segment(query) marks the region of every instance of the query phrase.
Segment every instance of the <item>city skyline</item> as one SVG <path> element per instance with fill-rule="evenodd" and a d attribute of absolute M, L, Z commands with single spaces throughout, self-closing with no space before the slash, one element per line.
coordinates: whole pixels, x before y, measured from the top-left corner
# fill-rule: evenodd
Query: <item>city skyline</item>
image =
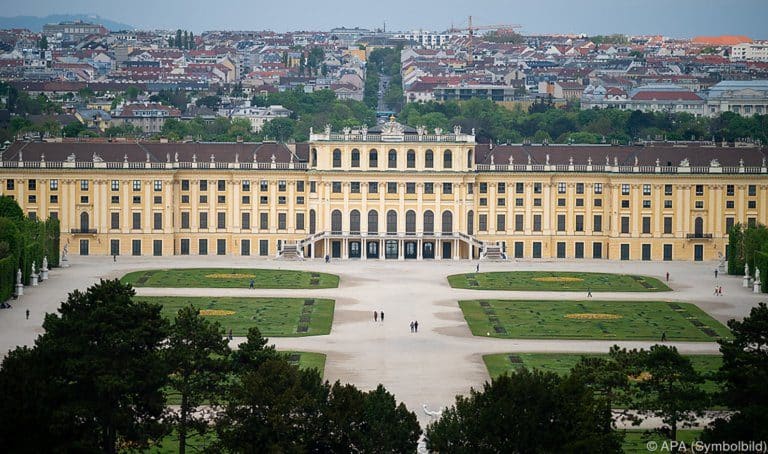
<path fill-rule="evenodd" d="M 385 28 L 402 31 L 420 29 L 439 31 L 455 26 L 466 26 L 467 16 L 472 15 L 476 25 L 507 23 L 521 24 L 523 34 L 562 33 L 653 35 L 658 34 L 679 38 L 707 35 L 736 34 L 749 36 L 754 39 L 768 39 L 763 20 L 768 16 L 768 3 L 758 0 L 735 0 L 725 5 L 715 0 L 680 0 L 672 3 L 659 0 L 627 0 L 620 2 L 605 0 L 587 0 L 577 3 L 564 0 L 548 0 L 547 5 L 479 0 L 470 7 L 455 0 L 442 1 L 437 9 L 434 2 L 418 3 L 394 0 L 361 7 L 351 0 L 334 1 L 333 5 L 317 11 L 309 1 L 294 1 L 289 9 L 285 4 L 256 4 L 240 1 L 230 2 L 228 9 L 209 8 L 208 4 L 192 4 L 174 0 L 160 3 L 141 0 L 132 2 L 133 8 L 126 8 L 118 3 L 98 2 L 90 0 L 73 0 L 64 5 L 48 0 L 32 3 L 5 4 L 4 15 L 8 17 L 26 15 L 39 16 L 81 13 L 94 14 L 106 19 L 127 23 L 139 29 L 190 29 L 198 33 L 207 30 L 272 30 L 280 32 L 294 30 L 328 30 L 335 27 Z M 148 18 L 146 11 L 155 11 Z"/>

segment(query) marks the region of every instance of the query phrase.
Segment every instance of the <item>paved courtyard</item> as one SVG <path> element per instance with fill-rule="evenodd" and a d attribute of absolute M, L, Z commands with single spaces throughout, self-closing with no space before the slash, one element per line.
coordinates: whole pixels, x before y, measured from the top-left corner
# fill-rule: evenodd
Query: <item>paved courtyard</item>
<path fill-rule="evenodd" d="M 187 289 L 137 288 L 140 295 L 239 296 L 285 296 L 334 298 L 337 302 L 331 335 L 299 338 L 271 338 L 279 349 L 327 353 L 325 379 L 350 382 L 366 390 L 382 383 L 417 414 L 423 426 L 430 419 L 421 408 L 425 403 L 430 410 L 452 404 L 455 395 L 481 385 L 488 377 L 482 358 L 483 354 L 509 352 L 606 352 L 613 343 L 628 347 L 647 347 L 654 342 L 625 342 L 578 340 L 522 340 L 473 337 L 456 302 L 461 299 L 495 298 L 514 299 L 584 299 L 586 295 L 579 293 L 488 291 L 451 289 L 446 279 L 447 275 L 474 271 L 477 262 L 341 261 L 326 264 L 321 261 L 288 262 L 240 257 L 120 257 L 114 264 L 111 257 L 74 257 L 70 268 L 52 270 L 49 281 L 35 288 L 27 287 L 23 296 L 10 309 L 0 310 L 0 350 L 4 353 L 18 345 L 31 345 L 42 330 L 41 326 L 45 312 L 54 312 L 70 290 L 85 288 L 101 278 L 115 278 L 134 270 L 154 268 L 199 267 L 235 267 L 276 268 L 321 271 L 337 274 L 342 278 L 338 289 L 261 290 L 237 289 Z M 714 263 L 580 261 L 512 261 L 501 263 L 481 263 L 481 271 L 526 270 L 567 270 L 643 274 L 663 279 L 666 272 L 670 272 L 672 292 L 656 293 L 594 293 L 594 300 L 655 300 L 692 302 L 721 322 L 746 316 L 752 307 L 767 298 L 741 286 L 741 278 L 724 275 L 714 278 Z M 673 342 L 682 353 L 718 353 L 718 344 L 705 342 Z M 373 310 L 385 312 L 384 322 L 373 322 Z M 410 333 L 409 322 L 419 321 L 419 333 Z M 713 288 L 722 284 L 724 296 L 714 296 Z M 25 309 L 30 309 L 30 320 L 25 319 Z M 233 347 L 244 340 L 235 337 Z"/>

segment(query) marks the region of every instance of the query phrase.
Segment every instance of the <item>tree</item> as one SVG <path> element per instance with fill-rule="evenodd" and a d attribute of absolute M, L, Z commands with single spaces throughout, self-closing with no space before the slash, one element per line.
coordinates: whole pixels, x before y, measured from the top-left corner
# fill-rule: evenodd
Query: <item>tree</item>
<path fill-rule="evenodd" d="M 678 428 L 691 426 L 702 413 L 707 404 L 707 394 L 700 388 L 703 378 L 693 367 L 689 359 L 679 354 L 676 348 L 662 345 L 653 345 L 650 349 L 631 352 L 642 369 L 641 373 L 635 376 L 635 392 L 632 399 L 631 407 L 639 412 L 659 417 L 667 427 L 657 430 L 672 440 L 676 440 Z"/>
<path fill-rule="evenodd" d="M 472 389 L 469 396 L 457 396 L 455 405 L 443 411 L 441 418 L 428 426 L 426 430 L 427 449 L 442 452 L 490 453 L 495 452 L 621 452 L 620 434 L 610 429 L 610 416 L 604 412 L 604 406 L 584 383 L 571 376 L 561 377 L 554 373 L 523 369 L 510 375 L 504 375 L 484 384 L 482 392 Z"/>
<path fill-rule="evenodd" d="M 136 100 L 139 94 L 139 90 L 137 86 L 131 85 L 126 89 L 125 94 L 128 99 L 132 101 Z"/>
<path fill-rule="evenodd" d="M 0 382 L 7 384 L 23 372 L 28 378 L 12 386 L 18 395 L 0 394 L 0 407 L 5 415 L 14 415 L 12 424 L 0 424 L 0 445 L 7 446 L 6 441 L 20 438 L 18 434 L 35 434 L 35 438 L 51 436 L 44 452 L 98 452 L 116 453 L 119 445 L 141 448 L 164 435 L 166 430 L 161 418 L 166 404 L 162 389 L 169 379 L 159 346 L 168 333 L 168 322 L 161 317 L 160 306 L 133 300 L 135 290 L 117 280 L 103 280 L 84 291 L 74 290 L 61 305 L 58 314 L 47 314 L 43 326 L 45 333 L 39 337 L 31 351 L 17 350 L 9 362 L 4 362 Z M 27 442 L 29 437 L 21 437 L 22 442 Z"/>
<path fill-rule="evenodd" d="M 46 35 L 42 35 L 41 39 L 38 42 L 38 48 L 41 50 L 47 50 L 48 48 L 48 42 L 47 37 Z"/>
<path fill-rule="evenodd" d="M 86 129 L 85 125 L 79 122 L 73 122 L 68 124 L 63 127 L 62 132 L 65 137 L 78 137 L 81 133 L 85 131 Z"/>
<path fill-rule="evenodd" d="M 182 33 L 181 29 L 177 29 L 175 39 L 175 47 L 181 49 L 182 45 Z"/>
<path fill-rule="evenodd" d="M 185 454 L 188 434 L 192 431 L 203 435 L 209 426 L 206 417 L 196 413 L 199 406 L 206 402 L 210 405 L 214 405 L 221 394 L 227 371 L 226 359 L 229 353 L 229 347 L 223 330 L 218 323 L 212 323 L 202 317 L 196 308 L 189 306 L 179 310 L 175 320 L 170 329 L 167 347 L 164 352 L 164 358 L 170 370 L 170 386 L 180 397 L 180 410 L 171 418 L 175 425 L 179 439 L 179 454 Z"/>
<path fill-rule="evenodd" d="M 0 195 L 0 218 L 8 218 L 16 220 L 20 220 L 24 219 L 24 215 L 23 211 L 16 200 L 10 196 Z"/>
<path fill-rule="evenodd" d="M 192 31 L 190 31 L 189 34 L 188 45 L 188 49 L 195 49 L 196 47 L 195 42 L 194 35 Z"/>
<path fill-rule="evenodd" d="M 596 395 L 601 396 L 604 403 L 603 411 L 606 415 L 605 421 L 608 425 L 605 430 L 613 429 L 612 411 L 616 402 L 626 395 L 629 388 L 627 352 L 615 346 L 610 349 L 609 358 L 583 356 L 571 371 L 572 375 L 594 391 Z"/>
<path fill-rule="evenodd" d="M 760 440 L 768 440 L 768 416 L 765 410 L 768 406 L 768 390 L 765 385 L 768 381 L 768 306 L 764 303 L 759 303 L 742 322 L 731 320 L 727 323 L 733 335 L 731 340 L 720 340 L 720 350 L 723 356 L 723 363 L 717 375 L 718 381 L 721 385 L 722 393 L 716 398 L 735 413 L 728 419 L 719 417 L 711 427 L 704 431 L 703 440 L 709 442 L 719 441 Z"/>
<path fill-rule="evenodd" d="M 261 131 L 265 137 L 273 139 L 279 142 L 283 142 L 290 138 L 293 133 L 293 129 L 295 124 L 295 121 L 288 118 L 277 118 L 265 123 Z"/>
<path fill-rule="evenodd" d="M 209 95 L 211 96 L 206 96 L 198 98 L 195 102 L 196 106 L 200 107 L 201 106 L 206 106 L 212 109 L 217 109 L 221 104 L 221 97 L 216 95 Z"/>

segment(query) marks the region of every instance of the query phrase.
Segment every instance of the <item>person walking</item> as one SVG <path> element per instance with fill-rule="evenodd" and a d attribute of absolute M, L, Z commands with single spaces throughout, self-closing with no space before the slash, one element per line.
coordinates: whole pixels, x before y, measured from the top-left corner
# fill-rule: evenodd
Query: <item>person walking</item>
<path fill-rule="evenodd" d="M 588 291 L 587 296 L 589 298 L 591 298 L 592 297 L 591 288 L 588 288 L 587 293 Z"/>
<path fill-rule="evenodd" d="M 410 332 L 413 333 L 414 331 L 414 323 L 412 320 L 410 323 Z"/>
<path fill-rule="evenodd" d="M 714 271 L 714 276 L 717 280 L 718 275 L 718 271 L 717 267 Z"/>
<path fill-rule="evenodd" d="M 714 289 L 714 295 L 718 295 L 719 291 L 719 287 L 717 286 L 715 286 Z"/>
<path fill-rule="evenodd" d="M 670 276 L 669 272 L 666 272 L 666 282 L 669 282 Z"/>
<path fill-rule="evenodd" d="M 378 320 L 378 312 L 374 310 L 373 314 L 374 320 L 374 322 L 377 322 Z"/>
<path fill-rule="evenodd" d="M 418 321 L 414 321 L 414 332 L 418 333 Z"/>
<path fill-rule="evenodd" d="M 233 333 L 231 327 L 229 330 L 229 335 L 228 335 L 230 342 L 233 338 Z"/>
<path fill-rule="evenodd" d="M 718 293 L 719 296 L 722 296 L 723 295 L 722 290 L 723 292 L 722 287 L 723 286 L 719 286 Z"/>
<path fill-rule="evenodd" d="M 384 313 L 382 310 L 380 313 L 380 319 L 382 323 L 384 320 Z"/>
<path fill-rule="evenodd" d="M 113 262 L 116 262 L 116 254 L 113 254 Z"/>
<path fill-rule="evenodd" d="M 661 342 L 666 342 L 667 338 L 666 336 L 666 332 L 663 332 L 661 338 Z"/>
<path fill-rule="evenodd" d="M 477 262 L 476 269 L 476 273 L 479 273 L 480 268 L 480 264 L 478 263 Z"/>
<path fill-rule="evenodd" d="M 26 318 L 28 321 L 30 313 L 29 309 L 28 308 L 26 311 Z"/>
<path fill-rule="evenodd" d="M 254 289 L 255 287 L 255 281 L 256 280 L 252 279 L 250 281 L 249 287 L 250 289 Z"/>

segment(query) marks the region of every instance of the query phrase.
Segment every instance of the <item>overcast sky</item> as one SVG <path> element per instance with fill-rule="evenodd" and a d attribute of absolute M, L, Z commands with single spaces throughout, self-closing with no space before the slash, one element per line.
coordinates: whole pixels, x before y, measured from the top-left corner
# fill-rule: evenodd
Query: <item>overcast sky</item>
<path fill-rule="evenodd" d="M 65 13 L 89 13 L 132 25 L 138 28 L 183 28 L 198 32 L 217 29 L 242 30 L 326 30 L 338 26 L 374 28 L 383 26 L 385 21 L 388 30 L 408 30 L 413 29 L 442 30 L 453 25 L 465 25 L 470 14 L 477 25 L 511 23 L 523 25 L 523 33 L 588 33 L 660 34 L 675 37 L 689 37 L 698 35 L 741 34 L 760 39 L 768 38 L 768 0 L 457 0 L 210 0 L 206 1 L 190 0 L 4 0 L 1 14 L 5 16 L 28 15 L 40 16 Z"/>

